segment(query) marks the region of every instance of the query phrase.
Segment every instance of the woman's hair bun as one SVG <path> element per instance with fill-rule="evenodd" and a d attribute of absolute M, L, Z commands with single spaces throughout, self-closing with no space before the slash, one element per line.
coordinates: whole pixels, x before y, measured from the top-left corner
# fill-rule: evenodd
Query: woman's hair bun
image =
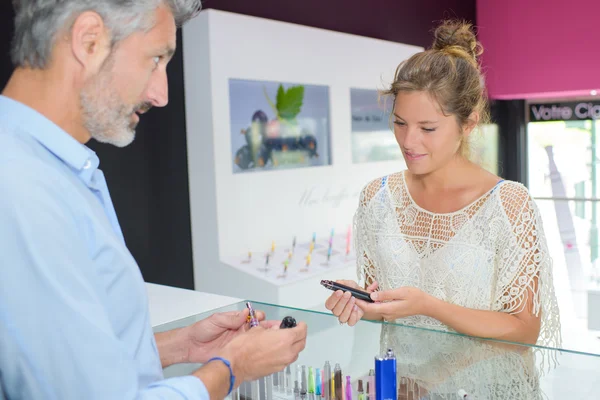
<path fill-rule="evenodd" d="M 432 48 L 439 51 L 447 50 L 458 47 L 465 51 L 476 61 L 483 52 L 483 48 L 477 39 L 471 23 L 460 21 L 451 21 L 445 21 L 437 27 L 434 34 L 435 38 Z"/>

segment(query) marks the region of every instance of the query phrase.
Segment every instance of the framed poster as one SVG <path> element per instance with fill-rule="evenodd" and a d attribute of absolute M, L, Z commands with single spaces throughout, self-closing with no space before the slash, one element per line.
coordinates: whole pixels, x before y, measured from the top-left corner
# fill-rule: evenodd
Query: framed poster
<path fill-rule="evenodd" d="M 402 160 L 402 155 L 399 146 L 396 141 L 390 123 L 390 116 L 392 104 L 391 99 L 380 99 L 377 90 L 350 88 L 352 128 L 352 163 L 361 163 L 385 161 Z"/>
<path fill-rule="evenodd" d="M 327 165 L 331 164 L 330 148 L 329 91 L 328 86 L 235 79 L 229 79 L 230 118 L 231 134 L 232 167 L 234 173 L 307 167 Z"/>

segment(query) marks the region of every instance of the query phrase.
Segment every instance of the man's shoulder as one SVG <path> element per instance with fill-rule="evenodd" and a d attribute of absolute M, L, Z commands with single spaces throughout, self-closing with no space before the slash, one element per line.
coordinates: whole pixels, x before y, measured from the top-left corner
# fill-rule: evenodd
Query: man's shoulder
<path fill-rule="evenodd" d="M 4 172 L 4 176 L 8 171 L 12 175 L 29 175 L 33 172 L 36 176 L 41 177 L 58 172 L 56 167 L 60 165 L 52 154 L 31 136 L 25 133 L 17 132 L 0 127 L 0 161 L 0 171 Z"/>
<path fill-rule="evenodd" d="M 35 154 L 39 152 L 41 146 L 29 135 L 9 129 L 0 126 L 0 147 L 2 150 L 0 153 L 0 168 L 5 168 L 10 167 L 11 164 L 25 164 L 34 161 L 40 157 Z"/>
<path fill-rule="evenodd" d="M 64 188 L 68 186 L 69 179 L 64 169 L 52 154 L 30 136 L 9 131 L 0 127 L 0 176 L 0 191 L 3 197 L 16 199 L 23 197 L 57 195 L 62 197 L 67 195 Z"/>

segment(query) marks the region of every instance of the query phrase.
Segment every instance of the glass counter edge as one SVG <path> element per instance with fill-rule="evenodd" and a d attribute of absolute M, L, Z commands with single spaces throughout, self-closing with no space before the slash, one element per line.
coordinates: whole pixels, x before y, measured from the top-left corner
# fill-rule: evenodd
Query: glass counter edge
<path fill-rule="evenodd" d="M 154 326 L 152 330 L 156 333 L 165 331 L 174 326 L 180 327 L 185 325 L 179 324 L 183 321 L 197 319 L 198 316 L 205 315 L 208 317 L 209 315 L 227 310 L 229 311 L 233 308 L 237 308 L 242 309 L 246 307 L 246 302 L 251 302 L 254 308 L 260 310 L 260 305 L 264 306 L 312 314 L 322 315 L 331 318 L 335 318 L 331 313 L 294 307 L 286 306 L 246 299 L 238 302 L 207 311 Z M 594 357 L 600 358 L 600 354 L 591 353 L 574 350 L 521 343 L 504 340 L 473 336 L 450 331 L 445 331 L 428 328 L 405 325 L 399 323 L 370 320 L 363 320 L 359 323 L 369 323 L 383 325 L 389 325 L 419 331 L 423 331 L 469 338 L 489 342 L 501 343 L 531 348 L 549 351 L 556 351 L 570 354 Z"/>

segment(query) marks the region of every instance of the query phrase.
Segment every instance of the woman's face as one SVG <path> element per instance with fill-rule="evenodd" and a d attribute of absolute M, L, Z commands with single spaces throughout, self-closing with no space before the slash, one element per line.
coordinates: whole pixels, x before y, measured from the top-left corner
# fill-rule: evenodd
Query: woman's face
<path fill-rule="evenodd" d="M 452 159 L 458 155 L 463 135 L 455 117 L 451 115 L 444 115 L 436 101 L 426 92 L 418 91 L 416 92 L 401 92 L 397 94 L 393 111 L 394 133 L 410 172 L 417 175 L 428 174 L 444 166 Z"/>

